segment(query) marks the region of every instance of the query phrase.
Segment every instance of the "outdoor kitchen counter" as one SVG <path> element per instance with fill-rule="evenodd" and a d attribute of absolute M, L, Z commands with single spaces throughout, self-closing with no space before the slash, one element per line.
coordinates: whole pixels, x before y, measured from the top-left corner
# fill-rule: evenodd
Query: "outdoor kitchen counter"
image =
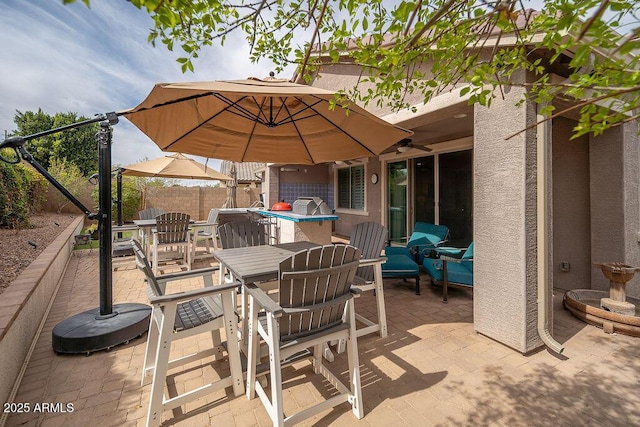
<path fill-rule="evenodd" d="M 307 215 L 297 214 L 287 211 L 271 211 L 259 209 L 252 209 L 250 210 L 266 217 L 275 218 L 277 225 L 280 243 L 284 243 L 302 241 L 311 241 L 320 244 L 331 244 L 332 227 L 333 221 L 340 219 L 335 215 Z"/>

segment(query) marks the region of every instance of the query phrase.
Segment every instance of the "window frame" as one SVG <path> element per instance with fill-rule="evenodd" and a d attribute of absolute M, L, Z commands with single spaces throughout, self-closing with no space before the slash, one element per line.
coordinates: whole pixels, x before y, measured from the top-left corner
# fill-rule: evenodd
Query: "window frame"
<path fill-rule="evenodd" d="M 339 212 L 357 214 L 367 214 L 367 169 L 365 164 L 356 164 L 354 165 L 347 165 L 336 168 L 334 176 L 335 182 L 335 201 L 336 211 Z M 354 198 L 353 195 L 353 174 L 352 169 L 361 168 L 362 172 L 361 182 L 362 180 L 362 208 L 353 207 L 353 202 Z M 346 170 L 349 170 L 349 182 L 348 186 L 349 202 L 349 206 L 347 207 L 340 206 L 341 199 L 340 194 L 340 176 L 341 172 Z"/>

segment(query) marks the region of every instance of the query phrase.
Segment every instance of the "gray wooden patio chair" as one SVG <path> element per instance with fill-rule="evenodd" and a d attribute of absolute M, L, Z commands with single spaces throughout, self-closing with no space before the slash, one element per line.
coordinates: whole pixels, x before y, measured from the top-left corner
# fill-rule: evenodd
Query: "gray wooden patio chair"
<path fill-rule="evenodd" d="M 252 398 L 257 393 L 275 426 L 292 425 L 344 402 L 349 402 L 357 419 L 363 418 L 363 407 L 352 291 L 351 284 L 361 257 L 361 251 L 351 245 L 328 245 L 299 252 L 281 262 L 279 266 L 279 304 L 273 301 L 265 292 L 255 285 L 245 286 L 250 299 L 250 330 L 247 375 L 247 397 Z M 281 366 L 301 358 L 312 358 L 314 373 L 323 375 L 337 390 L 329 399 L 284 418 L 283 409 L 283 383 Z M 342 339 L 346 341 L 350 384 L 346 385 L 323 364 L 323 351 L 325 343 Z M 271 390 L 270 396 L 256 379 L 256 375 L 269 368 Z M 269 362 L 259 366 L 259 338 L 263 339 L 269 350 Z M 264 309 L 266 316 L 258 316 L 258 311 Z"/>
<path fill-rule="evenodd" d="M 146 385 L 151 378 L 151 389 L 147 420 L 147 427 L 160 425 L 163 412 L 227 387 L 232 386 L 236 397 L 244 392 L 243 376 L 237 339 L 237 326 L 233 300 L 235 284 L 213 286 L 213 274 L 218 271 L 218 267 L 202 269 L 157 277 L 150 266 L 139 241 L 133 240 L 133 246 L 137 265 L 145 274 L 152 311 L 142 374 L 142 385 Z M 221 360 L 225 347 L 229 358 L 230 375 L 221 379 L 170 398 L 164 394 L 167 371 L 178 366 L 191 366 L 192 362 L 213 356 L 215 360 Z M 194 353 L 170 359 L 171 342 L 203 333 L 210 333 L 214 344 Z M 167 282 L 195 278 L 203 278 L 205 286 L 200 289 L 169 294 L 165 293 Z M 227 339 L 226 347 L 222 345 L 220 331 L 224 328 Z M 210 364 L 210 360 L 207 360 L 204 364 Z M 235 337 L 231 341 L 228 337 Z"/>
<path fill-rule="evenodd" d="M 223 249 L 239 248 L 264 245 L 268 242 L 264 225 L 260 223 L 248 220 L 244 221 L 228 222 L 218 227 L 218 236 Z M 248 301 L 245 293 L 242 291 L 239 314 L 245 320 L 248 310 Z M 277 287 L 277 281 L 272 281 L 268 282 L 262 282 L 259 284 L 264 291 L 273 292 Z M 220 283 L 226 280 L 226 284 L 234 282 L 233 276 L 222 269 L 220 273 Z M 246 337 L 248 333 L 248 326 L 247 322 L 243 322 L 241 336 Z"/>
<path fill-rule="evenodd" d="M 205 241 L 206 251 L 204 255 L 211 254 L 212 249 L 214 250 L 218 249 L 217 224 L 218 216 L 220 209 L 214 208 L 209 211 L 209 213 L 206 222 L 207 226 L 194 227 L 192 246 L 193 249 L 192 254 L 192 260 L 195 260 L 197 253 L 197 245 L 199 241 Z"/>
<path fill-rule="evenodd" d="M 375 222 L 362 222 L 353 227 L 350 237 L 350 244 L 361 250 L 362 254 L 362 259 L 355 275 L 353 286 L 363 291 L 375 291 L 378 318 L 376 323 L 356 313 L 356 319 L 367 326 L 357 330 L 357 337 L 378 331 L 381 337 L 388 336 L 382 272 L 382 265 L 387 259 L 380 254 L 388 241 L 388 231 L 382 224 Z"/>
<path fill-rule="evenodd" d="M 228 222 L 218 227 L 218 234 L 222 248 L 226 249 L 231 248 L 237 248 L 263 245 L 267 244 L 266 232 L 263 224 L 256 222 L 247 220 L 243 221 Z"/>
<path fill-rule="evenodd" d="M 143 220 L 148 219 L 153 219 L 157 217 L 157 216 L 166 212 L 164 209 L 160 208 L 146 208 L 146 209 L 139 211 L 138 215 L 139 219 Z"/>
<path fill-rule="evenodd" d="M 147 208 L 138 212 L 138 218 L 141 220 L 148 220 L 155 219 L 159 215 L 165 213 L 165 210 L 161 208 Z M 139 237 L 143 242 L 144 246 L 148 248 L 150 243 L 150 235 L 146 234 L 144 228 L 140 228 L 138 233 Z"/>
<path fill-rule="evenodd" d="M 153 272 L 157 276 L 160 262 L 174 262 L 179 265 L 185 265 L 188 271 L 191 269 L 191 238 L 189 229 L 190 219 L 190 215 L 184 213 L 172 212 L 161 214 L 156 217 L 156 226 L 152 231 Z M 168 251 L 159 251 L 167 248 L 172 249 Z M 173 251 L 175 247 L 179 251 Z"/>

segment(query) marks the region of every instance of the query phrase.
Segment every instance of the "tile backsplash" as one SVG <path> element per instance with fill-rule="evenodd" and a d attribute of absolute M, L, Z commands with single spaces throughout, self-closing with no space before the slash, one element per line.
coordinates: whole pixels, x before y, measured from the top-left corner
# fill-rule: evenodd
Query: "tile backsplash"
<path fill-rule="evenodd" d="M 334 210 L 334 192 L 333 185 L 329 184 L 319 184 L 297 183 L 281 183 L 279 187 L 280 200 L 284 200 L 285 202 L 293 204 L 296 199 L 300 197 L 319 197 L 323 200 Z"/>

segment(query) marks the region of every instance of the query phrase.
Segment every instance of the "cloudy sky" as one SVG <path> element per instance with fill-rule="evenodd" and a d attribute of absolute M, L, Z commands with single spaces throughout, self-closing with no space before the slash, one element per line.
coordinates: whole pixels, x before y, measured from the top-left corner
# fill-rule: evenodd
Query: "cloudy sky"
<path fill-rule="evenodd" d="M 90 10 L 80 0 L 64 7 L 61 0 L 1 0 L 0 5 L 0 45 L 2 53 L 0 71 L 0 138 L 4 138 L 4 131 L 10 132 L 15 129 L 14 118 L 16 110 L 23 112 L 42 110 L 52 115 L 58 112 L 73 112 L 89 117 L 102 113 L 134 107 L 142 101 L 157 82 L 240 79 L 252 76 L 265 78 L 274 67 L 267 61 L 252 65 L 248 59 L 248 51 L 242 37 L 228 38 L 224 47 L 211 47 L 202 52 L 195 66 L 195 73 L 182 73 L 176 60 L 180 52 L 168 52 L 161 43 L 155 48 L 146 42 L 149 30 L 153 25 L 151 18 L 124 0 L 92 0 Z M 113 164 L 125 165 L 166 155 L 141 132 L 122 117 L 114 129 L 112 155 Z M 210 160 L 208 164 L 219 170 L 219 161 Z M 279 76 L 291 78 L 292 70 Z M 203 162 L 207 159 L 195 158 Z"/>

